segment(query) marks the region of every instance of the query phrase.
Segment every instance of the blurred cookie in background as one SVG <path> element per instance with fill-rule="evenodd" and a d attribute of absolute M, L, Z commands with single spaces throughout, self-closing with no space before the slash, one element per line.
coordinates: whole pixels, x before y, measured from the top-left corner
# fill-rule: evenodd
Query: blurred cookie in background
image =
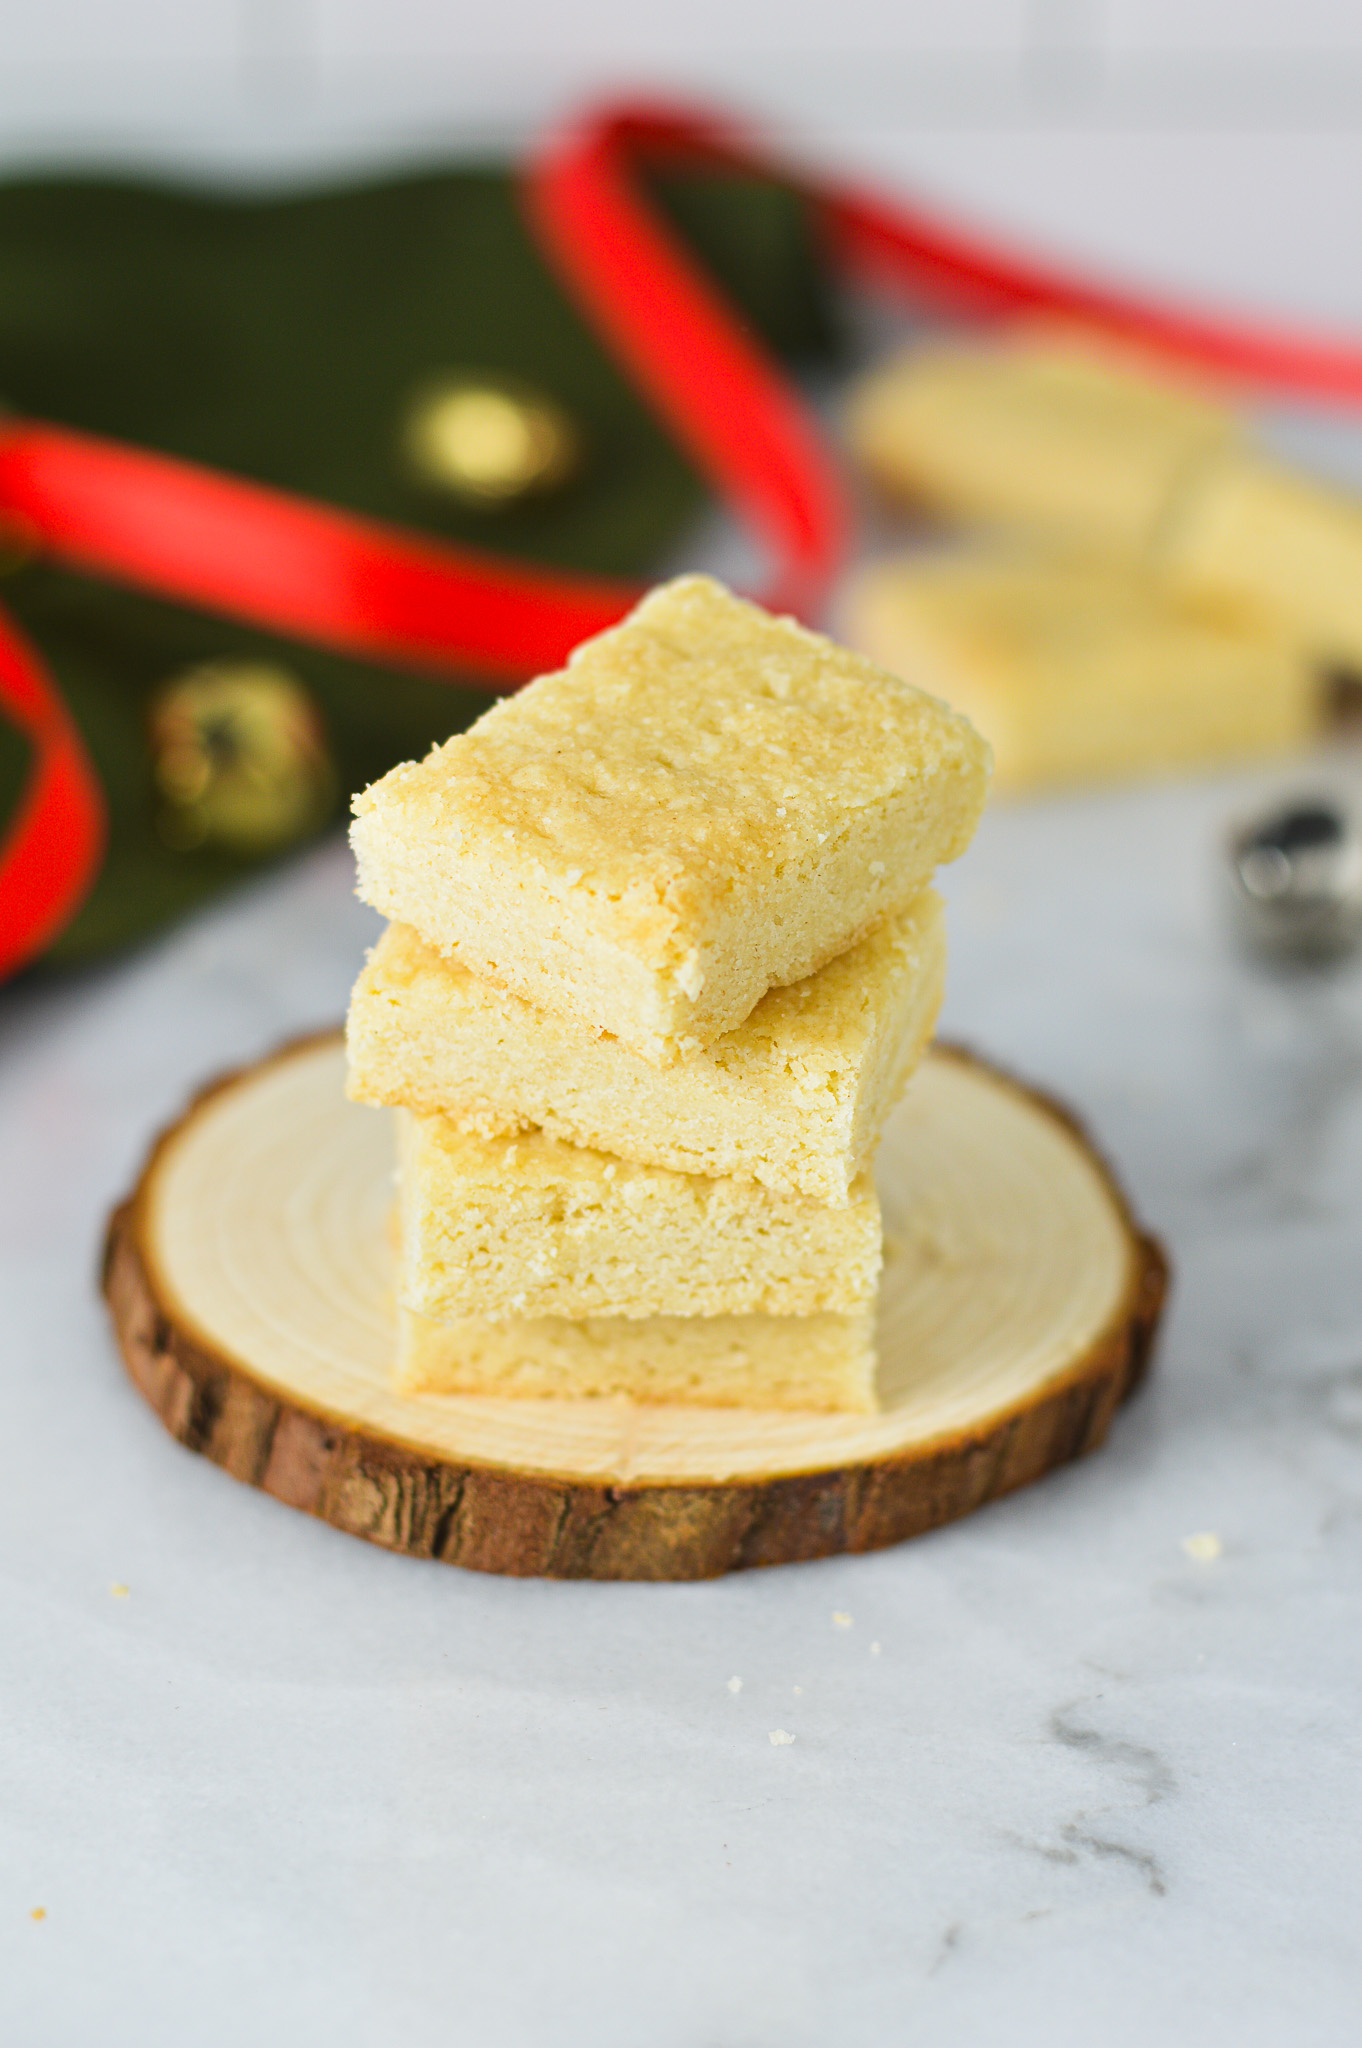
<path fill-rule="evenodd" d="M 1038 787 L 1272 758 L 1319 738 L 1355 700 L 1362 667 L 1362 498 L 1263 453 L 1228 397 L 1136 348 L 1072 330 L 1028 326 L 996 337 L 922 343 L 870 372 L 852 388 L 845 417 L 852 454 L 893 505 L 961 535 L 959 553 L 909 556 L 862 571 L 845 594 L 844 632 L 856 646 L 967 710 L 995 746 L 999 787 Z"/>
<path fill-rule="evenodd" d="M 894 503 L 952 524 L 1019 529 L 1074 550 L 1121 557 L 1139 556 L 1152 546 L 1171 501 L 1205 459 L 1234 448 L 1243 432 L 1234 412 L 1211 387 L 1154 365 L 1144 353 L 1068 331 L 1039 327 L 988 340 L 946 340 L 913 347 L 866 374 L 851 390 L 845 416 L 850 449 L 876 484 Z"/>
<path fill-rule="evenodd" d="M 1354 675 L 1362 671 L 1362 498 L 1246 450 L 1207 466 L 1171 509 L 1153 556 L 1153 567 L 1174 591 L 1212 599 L 1227 599 L 1256 610 L 1277 629 L 1298 639 L 1322 663 Z"/>
<path fill-rule="evenodd" d="M 850 643 L 871 658 L 965 712 L 995 750 L 995 787 L 1019 791 L 1273 758 L 1308 745 L 1324 723 L 1325 684 L 1315 666 L 1288 636 L 1265 627 L 1253 614 L 1176 598 L 1147 576 L 1110 563 L 983 545 L 936 551 L 918 550 L 863 567 L 843 590 L 838 627 Z"/>

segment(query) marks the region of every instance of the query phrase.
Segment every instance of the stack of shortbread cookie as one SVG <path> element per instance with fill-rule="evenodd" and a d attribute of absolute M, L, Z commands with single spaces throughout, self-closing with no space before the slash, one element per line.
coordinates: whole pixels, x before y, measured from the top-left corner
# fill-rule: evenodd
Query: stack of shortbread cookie
<path fill-rule="evenodd" d="M 985 796 L 989 750 L 962 716 L 827 640 L 736 598 L 709 578 L 687 577 L 653 592 L 626 620 L 420 762 L 397 767 L 355 802 L 360 896 L 393 919 L 353 991 L 348 1030 L 351 1096 L 400 1108 L 397 1381 L 403 1391 L 583 1396 L 826 1409 L 874 1408 L 874 1315 L 881 1260 L 881 1218 L 869 1169 L 881 1128 L 929 1040 L 942 993 L 945 937 L 931 876 L 969 843 Z"/>

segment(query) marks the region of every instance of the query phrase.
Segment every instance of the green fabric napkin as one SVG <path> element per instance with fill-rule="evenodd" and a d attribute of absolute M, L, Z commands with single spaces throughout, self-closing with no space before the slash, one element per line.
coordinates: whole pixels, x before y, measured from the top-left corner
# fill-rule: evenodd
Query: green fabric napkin
<path fill-rule="evenodd" d="M 704 503 L 704 489 L 546 270 L 520 218 L 511 175 L 498 168 L 466 168 L 287 198 L 242 198 L 79 179 L 0 185 L 0 398 L 12 409 L 192 459 L 451 540 L 584 571 L 646 577 L 682 537 Z M 47 955 L 49 962 L 82 961 L 132 943 L 261 864 L 250 855 L 172 846 L 158 829 L 147 707 L 169 678 L 202 662 L 261 657 L 290 669 L 319 708 L 335 770 L 334 825 L 355 789 L 466 724 L 491 701 L 485 692 L 343 659 L 37 562 L 0 574 L 0 599 L 41 650 L 78 720 L 104 785 L 111 817 L 111 850 L 93 894 Z M 419 482 L 402 457 L 401 426 L 414 393 L 442 372 L 466 368 L 516 374 L 552 393 L 584 431 L 588 457 L 560 493 L 500 510 L 475 510 Z M 657 200 L 747 322 L 788 362 L 829 360 L 837 344 L 813 239 L 801 204 L 780 188 L 753 180 L 707 174 L 658 182 Z M 26 766 L 24 741 L 0 719 L 0 822 L 11 812 Z"/>

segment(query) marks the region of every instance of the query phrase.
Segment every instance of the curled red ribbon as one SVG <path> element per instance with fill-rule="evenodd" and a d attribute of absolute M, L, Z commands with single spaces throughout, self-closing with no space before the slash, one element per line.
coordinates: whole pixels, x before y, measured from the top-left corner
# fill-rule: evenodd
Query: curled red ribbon
<path fill-rule="evenodd" d="M 1362 402 L 1362 349 L 1353 344 L 1224 321 L 1126 296 L 1017 255 L 926 213 L 802 178 L 714 119 L 672 107 L 610 107 L 555 135 L 529 162 L 522 185 L 527 216 L 546 254 L 587 316 L 724 503 L 767 547 L 775 568 L 763 602 L 815 614 L 849 547 L 850 520 L 836 462 L 781 367 L 754 341 L 651 206 L 638 174 L 647 161 L 734 169 L 783 181 L 811 201 L 833 257 L 865 281 L 940 312 L 998 319 L 1047 313 L 1146 344 L 1181 362 L 1275 392 L 1352 405 Z M 0 426 L 0 519 L 62 562 L 181 602 L 378 661 L 467 677 L 480 671 L 493 691 L 560 664 L 575 644 L 620 617 L 639 593 L 630 585 L 542 570 L 447 545 L 201 467 L 35 422 Z M 28 783 L 0 853 L 0 975 L 36 957 L 77 909 L 97 873 L 106 834 L 102 793 L 73 721 L 39 657 L 0 615 L 0 706 L 34 745 Z"/>

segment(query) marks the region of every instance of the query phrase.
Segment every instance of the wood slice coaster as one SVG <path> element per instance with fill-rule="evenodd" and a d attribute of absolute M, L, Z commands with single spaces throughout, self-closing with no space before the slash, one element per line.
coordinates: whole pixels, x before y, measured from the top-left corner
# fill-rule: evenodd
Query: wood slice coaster
<path fill-rule="evenodd" d="M 345 1101 L 340 1036 L 304 1040 L 210 1086 L 157 1142 L 132 1197 L 110 1219 L 104 1286 L 130 1374 L 175 1438 L 280 1499 L 388 1548 L 495 1572 L 595 1578 L 679 1579 L 886 1545 L 955 1518 L 1095 1447 L 1144 1369 L 1164 1293 L 1166 1261 L 1064 1110 L 961 1052 L 934 1050 L 892 1119 L 879 1158 L 887 1248 L 881 1324 L 880 1414 L 862 1415 L 462 1396 L 401 1397 L 391 1391 L 393 1157 L 390 1114 Z"/>

